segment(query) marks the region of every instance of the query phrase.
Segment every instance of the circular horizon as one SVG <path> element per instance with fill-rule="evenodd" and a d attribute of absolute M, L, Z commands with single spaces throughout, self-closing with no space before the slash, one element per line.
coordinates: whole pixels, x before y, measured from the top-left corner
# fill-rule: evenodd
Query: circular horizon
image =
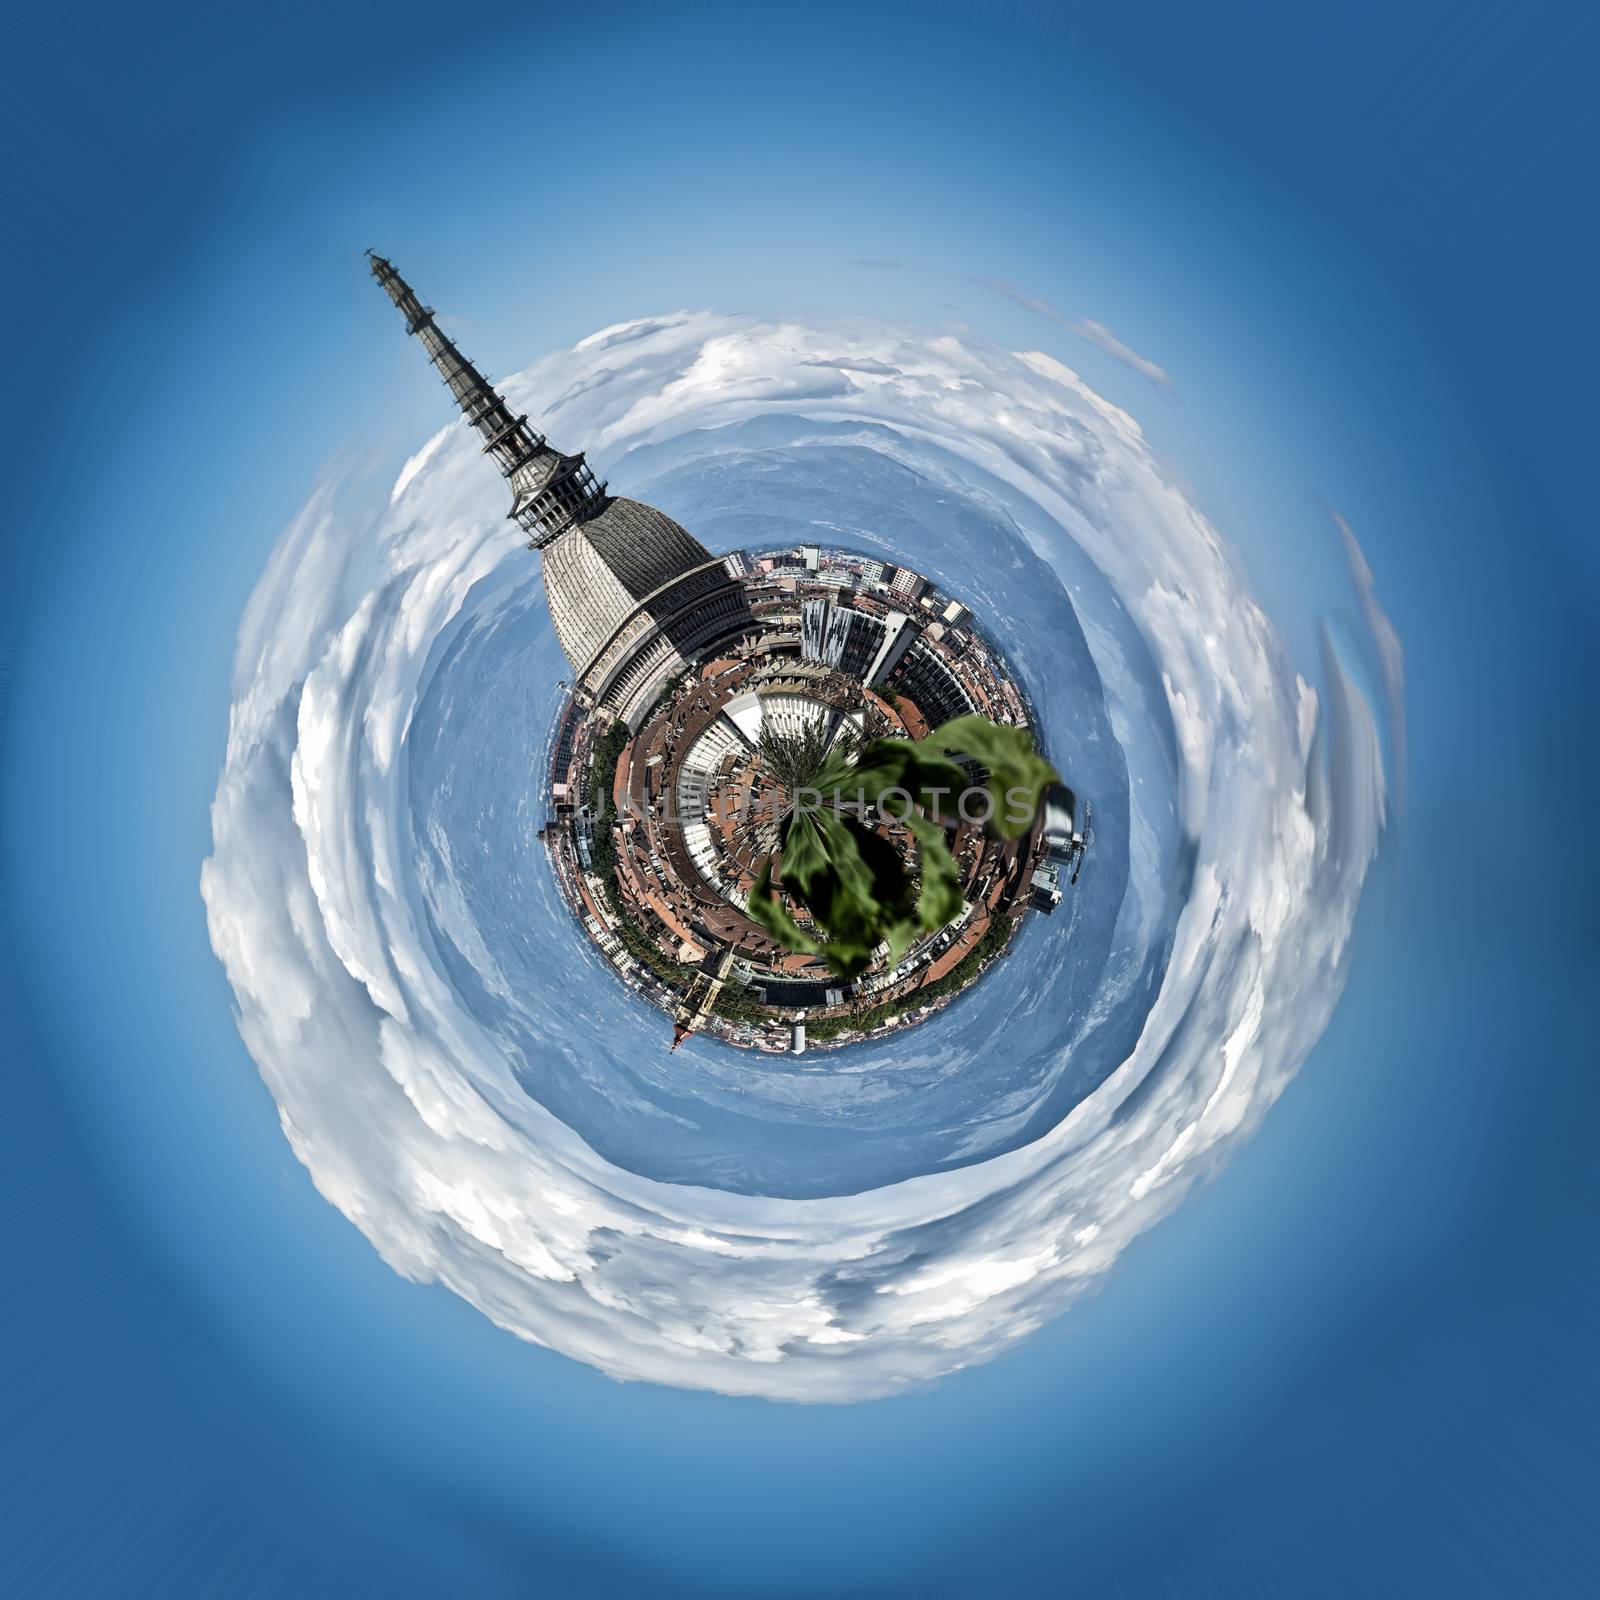
<path fill-rule="evenodd" d="M 914 529 L 919 563 L 952 593 L 971 594 L 1027 680 L 1046 738 L 1101 803 L 1108 869 L 1081 887 L 1082 949 L 1032 933 L 991 982 L 916 1032 L 753 1085 L 745 1058 L 705 1042 L 663 1058 L 652 1011 L 624 992 L 574 929 L 545 858 L 531 785 L 561 659 L 529 600 L 533 564 L 490 505 L 501 491 L 464 426 L 436 435 L 406 464 L 384 504 L 338 513 L 322 490 L 281 541 L 246 612 L 230 741 L 202 881 L 212 938 L 238 998 L 242 1032 L 318 1185 L 405 1276 L 439 1279 L 509 1329 L 622 1375 L 784 1398 L 849 1400 L 900 1389 L 994 1353 L 1076 1298 L 1267 1110 L 1325 1025 L 1344 980 L 1353 917 L 1386 812 L 1380 729 L 1345 653 L 1327 649 L 1320 692 L 1294 671 L 1221 539 L 1159 471 L 1135 423 L 1053 357 L 884 327 L 818 328 L 680 313 L 602 329 L 503 385 L 511 403 L 610 454 L 610 477 L 665 496 L 680 519 L 730 530 L 844 528 L 892 560 Z M 1390 628 L 1370 593 L 1365 658 L 1393 705 L 1401 690 Z"/>

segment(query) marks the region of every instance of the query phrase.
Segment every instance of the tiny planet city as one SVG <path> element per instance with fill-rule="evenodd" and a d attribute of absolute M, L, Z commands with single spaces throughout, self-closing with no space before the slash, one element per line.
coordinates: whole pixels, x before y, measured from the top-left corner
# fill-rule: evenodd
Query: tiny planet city
<path fill-rule="evenodd" d="M 1053 912 L 1082 869 L 1093 806 L 1054 781 L 1015 838 L 988 831 L 980 762 L 965 760 L 972 787 L 932 808 L 958 875 L 959 909 L 895 946 L 880 940 L 863 971 L 842 977 L 818 949 L 787 947 L 750 908 L 765 869 L 783 856 L 784 750 L 812 744 L 816 761 L 871 740 L 917 741 L 975 714 L 1022 734 L 1036 723 L 1025 689 L 962 600 L 943 593 L 913 567 L 814 545 L 715 556 L 662 510 L 608 493 L 581 452 L 562 453 L 480 373 L 389 259 L 368 251 L 371 269 L 510 487 L 512 518 L 541 557 L 548 608 L 573 675 L 551 752 L 545 841 L 568 908 L 626 984 L 673 1017 L 672 1048 L 701 1029 L 733 1046 L 797 1054 L 906 1029 L 944 1007 L 1004 954 L 1025 911 Z M 907 820 L 876 809 L 871 831 L 893 850 L 917 851 Z"/>

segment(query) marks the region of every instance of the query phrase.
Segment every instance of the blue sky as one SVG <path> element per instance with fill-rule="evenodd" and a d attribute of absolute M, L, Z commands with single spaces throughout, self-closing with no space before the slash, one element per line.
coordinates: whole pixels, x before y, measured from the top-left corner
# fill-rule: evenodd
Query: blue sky
<path fill-rule="evenodd" d="M 9 1249 L 19 1295 L 7 1331 L 5 1540 L 20 1592 L 567 1593 L 1042 1593 L 1581 1594 L 1594 1587 L 1594 1287 L 1593 1045 L 1578 1001 L 1596 958 L 1586 794 L 1594 772 L 1593 667 L 1579 623 L 1596 583 L 1589 473 L 1597 209 L 1576 182 L 1596 151 L 1594 22 L 1575 7 L 1348 9 L 1150 7 L 1122 18 L 1013 8 L 695 9 L 452 23 L 399 5 L 377 19 L 350 11 L 13 21 L 26 84 L 5 111 L 21 249 L 10 254 L 15 478 L 0 609 L 10 681 L 2 750 Z M 822 1411 L 627 1386 L 509 1339 L 441 1290 L 403 1284 L 309 1185 L 236 1032 L 195 887 L 226 730 L 229 661 L 240 612 L 274 540 L 333 458 L 397 466 L 441 418 L 358 259 L 368 244 L 393 253 L 495 373 L 618 318 L 673 307 L 979 323 L 988 336 L 1055 352 L 1132 411 L 1243 557 L 1269 607 L 1326 589 L 1341 560 L 1326 508 L 1357 529 L 1407 649 L 1412 776 L 1409 813 L 1363 909 L 1352 987 L 1310 1064 L 1224 1175 L 1133 1248 L 1103 1292 L 1006 1359 L 920 1396 Z M 1117 334 L 1172 375 L 1174 396 L 977 279 L 996 278 Z"/>

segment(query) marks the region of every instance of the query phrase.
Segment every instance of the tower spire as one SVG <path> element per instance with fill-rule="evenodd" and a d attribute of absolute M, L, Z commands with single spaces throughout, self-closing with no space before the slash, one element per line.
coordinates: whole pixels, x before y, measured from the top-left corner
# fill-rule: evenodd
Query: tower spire
<path fill-rule="evenodd" d="M 371 272 L 406 321 L 408 333 L 416 337 L 490 455 L 510 482 L 513 504 L 509 515 L 530 534 L 529 548 L 542 549 L 570 528 L 598 514 L 609 501 L 604 485 L 597 482 L 582 452 L 568 456 L 550 447 L 544 436 L 530 426 L 527 414 L 514 414 L 504 398 L 436 324 L 434 309 L 425 305 L 388 259 L 367 251 Z"/>

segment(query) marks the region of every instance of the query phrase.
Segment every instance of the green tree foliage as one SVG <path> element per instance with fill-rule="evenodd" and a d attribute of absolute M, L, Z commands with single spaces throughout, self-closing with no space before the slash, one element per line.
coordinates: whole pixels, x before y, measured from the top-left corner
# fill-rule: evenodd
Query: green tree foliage
<path fill-rule="evenodd" d="M 772 1012 L 759 1001 L 748 986 L 734 979 L 730 978 L 724 985 L 713 1005 L 713 1010 L 716 1015 L 729 1021 L 757 1023 L 770 1023 L 773 1019 Z"/>
<path fill-rule="evenodd" d="M 918 935 L 946 925 L 962 908 L 958 869 L 935 815 L 948 814 L 973 783 L 957 755 L 985 769 L 989 825 L 1004 838 L 1025 834 L 1057 772 L 1036 751 L 1028 732 L 971 715 L 952 720 L 920 741 L 880 739 L 828 747 L 820 723 L 762 737 L 762 755 L 786 794 L 780 834 L 784 888 L 807 913 L 819 932 L 808 932 L 773 892 L 771 858 L 764 864 L 750 898 L 749 913 L 783 948 L 821 956 L 836 975 L 850 979 L 866 969 L 878 944 L 887 944 L 890 965 L 897 962 Z M 918 869 L 914 877 L 901 851 L 870 824 L 873 817 L 888 817 L 908 830 L 917 845 Z"/>
<path fill-rule="evenodd" d="M 627 725 L 620 721 L 615 721 L 593 741 L 589 802 L 591 810 L 598 818 L 603 814 L 614 814 L 612 795 L 616 772 L 620 759 L 630 740 L 630 735 Z"/>
<path fill-rule="evenodd" d="M 625 722 L 616 721 L 597 737 L 593 746 L 588 799 L 592 817 L 591 868 L 604 879 L 609 879 L 616 865 L 616 846 L 613 832 L 616 820 L 613 793 L 616 771 L 622 754 L 629 742 L 630 734 Z"/>

